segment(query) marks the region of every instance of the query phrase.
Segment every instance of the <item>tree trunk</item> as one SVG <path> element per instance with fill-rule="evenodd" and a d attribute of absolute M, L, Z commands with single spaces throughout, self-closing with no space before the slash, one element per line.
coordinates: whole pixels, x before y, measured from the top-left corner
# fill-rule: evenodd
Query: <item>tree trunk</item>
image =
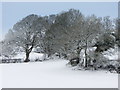
<path fill-rule="evenodd" d="M 48 54 L 48 59 L 51 55 L 52 54 Z"/>
<path fill-rule="evenodd" d="M 35 40 L 35 36 L 33 36 L 33 40 L 31 44 L 31 48 L 28 43 L 27 45 L 26 43 L 25 53 L 26 51 L 26 58 L 24 62 L 29 62 L 30 60 L 29 59 L 29 55 L 31 52 L 34 46 Z M 30 47 L 30 48 L 29 49 L 29 47 Z"/>
<path fill-rule="evenodd" d="M 59 53 L 58 52 L 58 57 L 61 58 L 61 54 Z"/>
<path fill-rule="evenodd" d="M 85 48 L 85 66 L 86 68 L 88 64 L 87 61 L 87 48 Z"/>
<path fill-rule="evenodd" d="M 86 39 L 86 43 L 85 52 L 85 67 L 89 66 L 88 65 L 87 56 L 87 41 Z"/>
<path fill-rule="evenodd" d="M 82 49 L 79 45 L 81 41 L 80 39 L 77 44 L 77 56 L 79 59 L 80 61 L 80 53 Z"/>
<path fill-rule="evenodd" d="M 30 61 L 29 58 L 29 54 L 31 53 L 27 52 L 26 53 L 26 58 L 24 62 L 29 62 Z"/>
<path fill-rule="evenodd" d="M 67 54 L 64 54 L 64 58 L 66 59 L 67 58 Z"/>
<path fill-rule="evenodd" d="M 80 58 L 80 53 L 82 49 L 82 47 L 81 49 L 78 45 L 77 52 L 77 57 Z"/>
<path fill-rule="evenodd" d="M 45 52 L 44 54 L 44 60 L 48 59 L 47 58 L 47 54 Z"/>

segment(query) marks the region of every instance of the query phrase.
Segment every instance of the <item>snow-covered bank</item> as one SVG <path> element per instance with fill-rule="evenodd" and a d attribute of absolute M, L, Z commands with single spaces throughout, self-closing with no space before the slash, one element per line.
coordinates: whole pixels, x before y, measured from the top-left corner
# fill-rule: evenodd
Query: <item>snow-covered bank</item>
<path fill-rule="evenodd" d="M 38 59 L 39 60 L 44 60 L 45 56 L 44 54 L 40 53 L 31 52 L 29 58 L 31 62 L 32 62 Z M 13 57 L 11 58 L 14 59 L 22 59 L 20 60 L 24 61 L 26 56 L 25 53 L 26 52 L 21 52 L 19 53 Z"/>
<path fill-rule="evenodd" d="M 3 88 L 117 88 L 118 86 L 118 75 L 113 73 L 108 73 L 101 71 L 81 71 L 71 70 L 71 68 L 65 66 L 68 61 L 62 60 L 52 60 L 50 61 L 39 62 L 33 63 L 20 63 L 14 64 L 2 64 L 2 82 Z"/>

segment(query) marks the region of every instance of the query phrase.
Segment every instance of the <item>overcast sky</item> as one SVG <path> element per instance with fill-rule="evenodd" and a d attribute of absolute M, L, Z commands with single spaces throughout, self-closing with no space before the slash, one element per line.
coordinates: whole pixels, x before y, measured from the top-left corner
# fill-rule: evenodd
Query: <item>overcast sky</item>
<path fill-rule="evenodd" d="M 62 11 L 66 11 L 70 9 L 71 8 L 78 9 L 85 15 L 89 15 L 94 14 L 99 17 L 109 16 L 113 18 L 116 18 L 118 15 L 118 3 L 116 2 L 75 2 L 77 3 L 69 2 L 70 3 L 66 2 L 55 2 L 57 3 L 53 2 L 33 2 L 35 3 L 31 2 L 6 2 L 2 3 L 2 11 L 3 9 L 2 13 L 3 17 L 2 15 L 2 27 L 3 25 L 2 30 L 2 34 L 4 38 L 5 33 L 18 21 L 30 14 L 35 14 L 43 16 L 47 15 L 60 13 Z"/>

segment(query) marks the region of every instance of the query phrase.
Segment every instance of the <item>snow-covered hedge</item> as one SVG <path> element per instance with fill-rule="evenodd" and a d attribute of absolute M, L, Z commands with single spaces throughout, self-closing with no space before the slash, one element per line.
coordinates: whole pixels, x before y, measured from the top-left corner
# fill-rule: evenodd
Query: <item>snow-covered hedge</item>
<path fill-rule="evenodd" d="M 45 59 L 45 55 L 41 53 L 39 53 L 31 52 L 29 57 L 30 61 L 32 61 L 41 60 L 41 61 Z M 23 62 L 25 59 L 25 53 L 23 52 L 19 53 L 15 56 L 11 58 L 14 59 L 19 59 L 17 58 L 22 59 Z"/>

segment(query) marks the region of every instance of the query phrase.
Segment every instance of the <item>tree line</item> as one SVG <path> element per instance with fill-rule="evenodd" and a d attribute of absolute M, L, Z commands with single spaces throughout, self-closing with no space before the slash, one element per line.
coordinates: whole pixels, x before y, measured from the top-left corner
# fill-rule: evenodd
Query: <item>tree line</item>
<path fill-rule="evenodd" d="M 56 53 L 60 56 L 58 57 L 63 57 L 66 59 L 79 58 L 80 61 L 81 59 L 80 54 L 83 49 L 84 51 L 85 59 L 84 61 L 85 67 L 89 67 L 89 60 L 95 60 L 99 61 L 102 52 L 106 51 L 110 48 L 114 48 L 115 45 L 120 46 L 120 35 L 118 31 L 119 27 L 120 20 L 116 18 L 117 19 L 112 20 L 109 16 L 103 17 L 98 17 L 94 15 L 88 16 L 83 15 L 79 10 L 71 9 L 70 10 L 62 12 L 58 14 L 54 14 L 47 16 L 40 16 L 33 14 L 29 15 L 21 20 L 14 24 L 13 28 L 9 30 L 5 37 L 5 38 L 0 44 L 2 44 L 2 55 L 14 55 L 19 51 L 24 51 L 26 54 L 26 58 L 23 62 L 29 62 L 29 56 L 32 50 L 35 49 L 39 48 L 41 54 L 41 52 L 45 54 L 49 57 L 54 54 Z M 89 49 L 95 47 L 96 47 L 95 50 L 92 54 L 87 52 Z"/>

